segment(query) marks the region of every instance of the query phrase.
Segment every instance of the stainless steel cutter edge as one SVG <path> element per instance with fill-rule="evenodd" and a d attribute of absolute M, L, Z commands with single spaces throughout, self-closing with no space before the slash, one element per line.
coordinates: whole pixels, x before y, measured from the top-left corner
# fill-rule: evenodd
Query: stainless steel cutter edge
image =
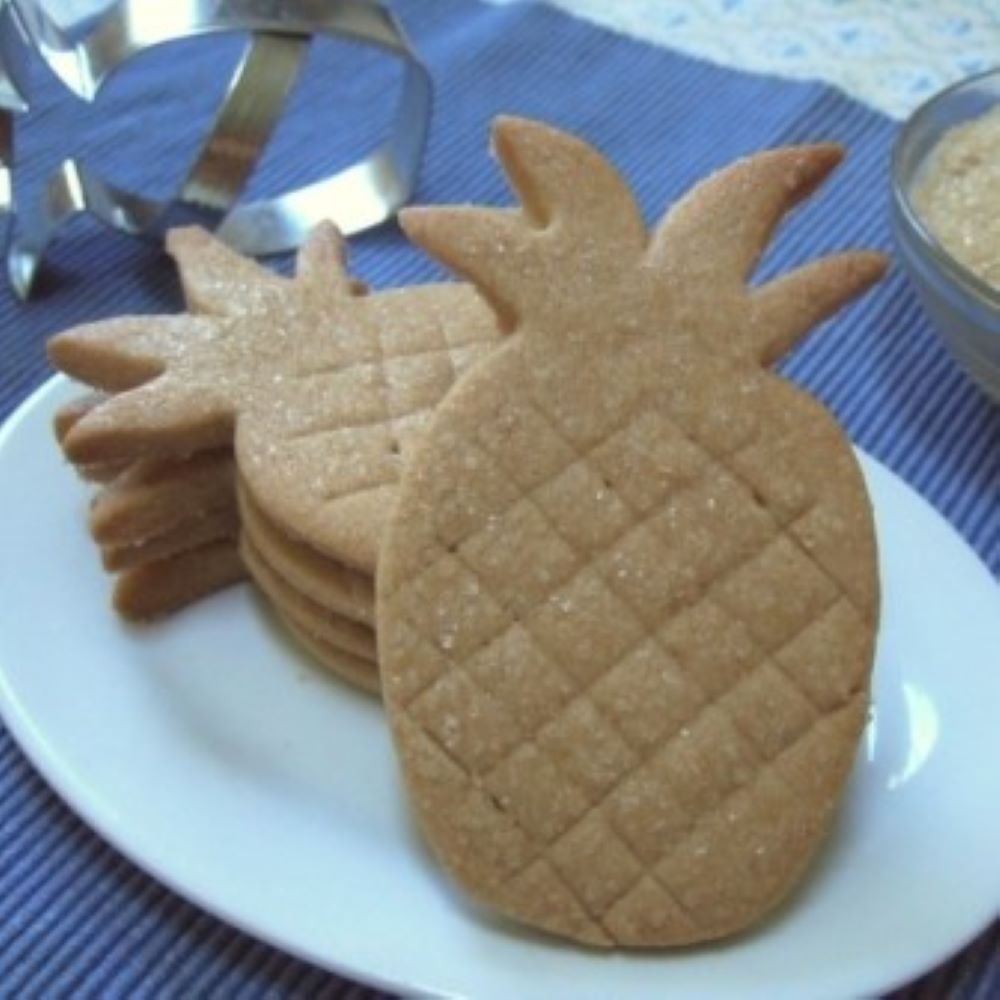
<path fill-rule="evenodd" d="M 330 218 L 349 236 L 388 220 L 414 191 L 430 119 L 433 91 L 430 77 L 392 13 L 379 3 L 354 0 L 199 0 L 166 4 L 153 0 L 118 0 L 75 39 L 55 24 L 35 0 L 0 0 L 0 212 L 8 214 L 8 276 L 17 295 L 27 298 L 48 245 L 66 219 L 85 211 L 122 232 L 157 236 L 170 226 L 195 221 L 217 229 L 218 235 L 237 250 L 255 257 L 296 248 L 317 222 Z M 248 33 L 248 45 L 208 135 L 173 200 L 158 201 L 108 183 L 76 159 L 67 159 L 46 181 L 41 206 L 17 219 L 14 181 L 16 116 L 30 111 L 27 65 L 33 48 L 73 95 L 92 102 L 104 84 L 133 54 L 183 38 L 234 32 Z M 374 46 L 403 62 L 402 85 L 387 137 L 370 155 L 328 177 L 264 201 L 239 204 L 238 199 L 279 118 L 312 36 L 324 35 Z"/>

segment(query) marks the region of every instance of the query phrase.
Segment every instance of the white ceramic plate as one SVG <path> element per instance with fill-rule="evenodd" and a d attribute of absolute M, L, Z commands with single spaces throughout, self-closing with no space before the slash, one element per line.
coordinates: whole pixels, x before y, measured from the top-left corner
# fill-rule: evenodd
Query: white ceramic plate
<path fill-rule="evenodd" d="M 919 974 L 957 949 L 995 916 L 1000 895 L 1000 589 L 946 523 L 893 475 L 865 459 L 882 545 L 884 609 L 876 676 L 876 716 L 866 735 L 837 830 L 802 892 L 761 931 L 723 946 L 649 955 L 587 953 L 496 923 L 461 900 L 437 872 L 409 823 L 387 733 L 377 704 L 323 675 L 286 644 L 246 588 L 237 588 L 154 628 L 123 626 L 107 609 L 108 585 L 82 523 L 88 491 L 62 463 L 49 431 L 53 408 L 74 390 L 57 379 L 30 398 L 0 434 L 0 708 L 13 735 L 56 791 L 97 831 L 150 873 L 199 905 L 261 938 L 328 968 L 399 991 L 490 997 L 831 997 L 878 993 Z"/>

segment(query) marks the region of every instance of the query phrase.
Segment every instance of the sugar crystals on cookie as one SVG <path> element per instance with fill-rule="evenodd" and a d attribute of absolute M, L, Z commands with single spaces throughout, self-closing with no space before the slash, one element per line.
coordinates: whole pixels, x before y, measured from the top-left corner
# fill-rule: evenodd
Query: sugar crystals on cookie
<path fill-rule="evenodd" d="M 831 145 L 776 149 L 736 163 L 698 185 L 648 234 L 627 186 L 594 148 L 542 124 L 508 118 L 494 129 L 495 149 L 522 204 L 516 211 L 466 207 L 413 209 L 403 215 L 408 235 L 477 286 L 513 337 L 458 382 L 432 417 L 422 451 L 405 469 L 379 564 L 377 614 L 384 699 L 416 815 L 434 853 L 464 889 L 517 920 L 594 945 L 665 946 L 703 941 L 740 931 L 774 908 L 797 882 L 830 825 L 865 719 L 878 601 L 873 523 L 861 471 L 842 430 L 817 400 L 764 368 L 818 322 L 877 280 L 885 265 L 879 254 L 856 252 L 827 257 L 753 289 L 746 280 L 781 216 L 822 182 L 842 155 Z"/>

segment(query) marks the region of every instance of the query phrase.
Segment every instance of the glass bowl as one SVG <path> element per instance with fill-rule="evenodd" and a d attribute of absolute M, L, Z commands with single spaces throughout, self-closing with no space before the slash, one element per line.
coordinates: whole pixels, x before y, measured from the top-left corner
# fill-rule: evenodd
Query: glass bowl
<path fill-rule="evenodd" d="M 1000 402 L 1000 291 L 973 273 L 950 254 L 924 224 L 910 197 L 921 179 L 928 154 L 948 129 L 985 113 L 1000 102 L 1000 70 L 995 70 L 960 81 L 929 99 L 912 114 L 901 129 L 892 153 L 892 222 L 899 256 L 940 336 L 962 367 L 994 400 Z"/>

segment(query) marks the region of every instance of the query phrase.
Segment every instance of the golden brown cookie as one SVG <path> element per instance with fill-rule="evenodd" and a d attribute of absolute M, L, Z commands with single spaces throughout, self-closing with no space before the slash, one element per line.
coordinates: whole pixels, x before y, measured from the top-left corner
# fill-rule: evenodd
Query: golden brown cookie
<path fill-rule="evenodd" d="M 57 440 L 61 445 L 67 433 L 85 414 L 107 399 L 107 394 L 95 391 L 84 393 L 59 407 L 52 423 Z M 127 463 L 86 463 L 77 466 L 76 471 L 85 480 L 97 483 L 109 482 L 123 471 Z"/>
<path fill-rule="evenodd" d="M 198 512 L 158 534 L 150 535 L 137 542 L 100 546 L 102 563 L 106 571 L 115 572 L 136 567 L 147 562 L 158 561 L 213 542 L 226 540 L 234 542 L 238 539 L 240 531 L 239 518 L 235 503 L 218 509 Z"/>
<path fill-rule="evenodd" d="M 378 693 L 377 658 L 374 628 L 374 583 L 372 577 L 345 568 L 302 542 L 286 537 L 255 504 L 242 484 L 237 485 L 241 523 L 240 551 L 250 576 L 284 624 L 292 626 L 289 631 L 322 665 L 369 692 Z M 367 664 L 367 670 L 361 670 L 361 663 Z"/>
<path fill-rule="evenodd" d="M 245 533 L 240 539 L 240 552 L 244 563 L 254 582 L 282 619 L 294 622 L 299 628 L 329 648 L 350 654 L 369 663 L 371 672 L 377 674 L 375 633 L 371 627 L 336 614 L 297 591 L 265 562 Z M 335 662 L 329 665 L 336 671 L 337 666 Z"/>
<path fill-rule="evenodd" d="M 265 568 L 295 591 L 293 614 L 302 624 L 308 602 L 371 627 L 374 617 L 373 577 L 380 533 L 401 461 L 433 407 L 460 372 L 493 347 L 500 336 L 491 313 L 468 286 L 446 285 L 401 290 L 366 297 L 366 288 L 344 272 L 342 240 L 331 226 L 321 226 L 301 250 L 295 279 L 282 278 L 239 256 L 204 231 L 190 229 L 171 232 L 167 244 L 178 265 L 189 311 L 179 316 L 121 318 L 71 330 L 49 341 L 50 356 L 57 367 L 104 392 L 61 417 L 57 431 L 68 457 L 82 469 L 126 468 L 124 475 L 95 504 L 91 526 L 109 565 L 132 565 L 146 554 L 178 553 L 209 540 L 215 521 L 227 519 L 236 491 L 227 477 L 234 458 L 218 463 L 215 456 L 236 453 L 247 499 L 257 514 L 248 535 Z M 199 520 L 175 521 L 181 511 L 198 511 Z"/>
<path fill-rule="evenodd" d="M 58 407 L 53 420 L 53 428 L 57 441 L 61 444 L 69 430 L 85 415 L 97 406 L 106 401 L 107 393 L 93 391 L 91 392 L 84 392 Z"/>
<path fill-rule="evenodd" d="M 186 523 L 196 525 L 207 514 L 227 514 L 232 518 L 236 516 L 235 484 L 235 464 L 230 450 L 218 449 L 180 458 L 147 459 L 134 462 L 94 496 L 88 525 L 95 541 L 106 547 L 136 546 L 180 528 Z"/>
<path fill-rule="evenodd" d="M 117 600 L 127 617 L 156 618 L 195 600 L 205 588 L 210 593 L 219 588 L 213 581 L 224 576 L 232 583 L 244 577 L 229 567 L 222 572 L 223 559 L 204 554 L 220 552 L 220 547 L 206 548 L 210 543 L 227 543 L 227 561 L 232 558 L 239 529 L 231 453 L 218 450 L 181 458 L 142 460 L 131 463 L 101 463 L 77 467 L 83 478 L 105 484 L 92 501 L 89 521 L 92 535 L 99 546 L 103 567 L 110 572 L 137 570 L 147 563 L 152 567 L 128 575 L 116 584 Z M 60 443 L 80 419 L 108 400 L 108 394 L 96 391 L 82 394 L 58 408 L 53 427 Z M 215 575 L 204 584 L 192 581 L 187 589 L 176 584 L 177 565 L 209 564 Z M 184 563 L 167 562 L 173 557 L 199 550 Z"/>
<path fill-rule="evenodd" d="M 148 561 L 122 572 L 116 579 L 113 594 L 113 606 L 124 618 L 134 621 L 146 621 L 165 616 L 243 579 L 245 572 L 235 540 L 221 540 L 184 551 L 165 559 Z"/>
<path fill-rule="evenodd" d="M 51 339 L 48 352 L 57 368 L 115 395 L 80 418 L 66 433 L 63 446 L 74 463 L 129 461 L 233 446 L 243 479 L 255 502 L 283 532 L 303 540 L 332 559 L 372 575 L 382 526 L 394 495 L 400 464 L 431 410 L 461 371 L 490 351 L 500 338 L 493 316 L 469 285 L 443 284 L 362 295 L 343 268 L 341 237 L 330 225 L 318 227 L 302 249 L 294 280 L 269 275 L 201 232 L 183 229 L 169 234 L 168 247 L 177 260 L 189 302 L 198 303 L 199 315 L 133 317 L 81 327 Z"/>
<path fill-rule="evenodd" d="M 875 281 L 885 269 L 880 255 L 859 252 L 824 258 L 757 288 L 746 281 L 780 218 L 836 167 L 841 150 L 827 145 L 771 150 L 739 162 L 696 186 L 649 235 L 627 186 L 595 150 L 576 139 L 531 121 L 503 120 L 493 133 L 496 151 L 521 202 L 520 209 L 430 208 L 405 212 L 407 234 L 480 288 L 514 337 L 459 381 L 435 413 L 420 450 L 406 467 L 378 566 L 377 616 L 383 695 L 415 812 L 433 851 L 465 890 L 521 922 L 592 945 L 665 946 L 704 941 L 743 930 L 772 910 L 799 880 L 831 823 L 864 724 L 878 605 L 875 541 L 869 500 L 852 447 L 818 401 L 764 368 L 818 322 Z"/>
<path fill-rule="evenodd" d="M 355 686 L 370 694 L 379 695 L 379 683 L 377 671 L 369 661 L 328 645 L 322 640 L 302 629 L 292 619 L 282 619 L 282 626 L 293 638 L 297 644 L 314 659 Z"/>
<path fill-rule="evenodd" d="M 337 615 L 374 627 L 374 580 L 371 575 L 348 569 L 301 542 L 282 533 L 257 507 L 243 488 L 239 486 L 238 495 L 242 531 L 269 566 L 300 594 Z"/>

